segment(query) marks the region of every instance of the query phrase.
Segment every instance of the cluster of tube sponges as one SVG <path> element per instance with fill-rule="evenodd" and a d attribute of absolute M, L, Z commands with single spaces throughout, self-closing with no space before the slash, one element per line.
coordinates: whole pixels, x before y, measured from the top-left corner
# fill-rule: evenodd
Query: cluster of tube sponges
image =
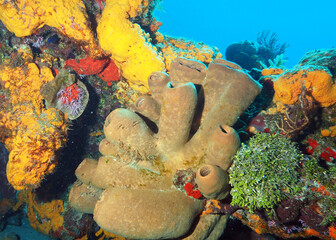
<path fill-rule="evenodd" d="M 216 215 L 201 217 L 195 229 L 190 233 L 190 228 L 203 209 L 205 199 L 223 199 L 228 195 L 229 190 L 227 170 L 232 162 L 232 158 L 240 144 L 239 138 L 232 126 L 260 92 L 261 86 L 236 66 L 223 60 L 217 60 L 211 63 L 208 68 L 203 64 L 197 61 L 178 58 L 172 62 L 170 75 L 160 72 L 155 72 L 150 75 L 148 81 L 152 95 L 147 95 L 139 98 L 132 109 L 115 109 L 106 119 L 104 127 L 105 138 L 100 144 L 100 152 L 104 155 L 97 161 L 93 159 L 85 159 L 76 170 L 78 181 L 71 189 L 69 200 L 70 205 L 83 212 L 93 213 L 95 221 L 105 230 L 127 238 L 144 239 L 177 238 L 192 239 L 216 239 L 221 233 L 228 216 Z M 179 170 L 188 170 L 195 171 L 198 187 L 204 197 L 200 199 L 194 199 L 173 185 L 173 178 Z M 211 226 L 212 232 L 204 231 Z"/>

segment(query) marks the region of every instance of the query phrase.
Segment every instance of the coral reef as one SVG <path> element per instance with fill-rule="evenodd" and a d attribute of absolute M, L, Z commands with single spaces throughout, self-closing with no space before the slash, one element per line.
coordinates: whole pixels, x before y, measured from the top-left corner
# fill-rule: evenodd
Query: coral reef
<path fill-rule="evenodd" d="M 220 238 L 231 216 L 235 217 L 258 233 L 268 233 L 287 238 L 309 237 L 313 236 L 323 239 L 336 239 L 336 187 L 336 148 L 334 140 L 336 133 L 335 93 L 336 49 L 320 50 L 307 53 L 293 69 L 285 71 L 283 54 L 288 44 L 278 44 L 278 35 L 266 31 L 259 33 L 257 41 L 234 43 L 226 51 L 227 58 L 240 64 L 224 60 L 218 49 L 204 44 L 163 35 L 159 32 L 160 22 L 153 17 L 153 10 L 159 0 L 94 0 L 0 1 L 0 153 L 1 196 L 0 207 L 0 230 L 5 226 L 9 215 L 24 212 L 35 229 L 54 238 L 63 239 L 170 239 L 211 240 Z M 17 196 L 19 203 L 14 205 L 16 192 L 9 185 L 20 191 Z M 6 238 L 17 239 L 15 235 Z"/>
<path fill-rule="evenodd" d="M 100 145 L 100 151 L 104 156 L 97 161 L 90 159 L 84 160 L 76 170 L 76 176 L 82 182 L 72 187 L 69 198 L 69 203 L 80 211 L 93 212 L 95 221 L 105 230 L 129 238 L 145 239 L 178 238 L 183 236 L 187 239 L 218 239 L 226 222 L 227 216 L 217 216 L 208 215 L 202 216 L 193 232 L 188 234 L 193 223 L 202 211 L 204 200 L 188 197 L 184 190 L 173 186 L 173 176 L 182 170 L 193 169 L 191 173 L 200 168 L 201 177 L 208 177 L 200 189 L 207 196 L 221 199 L 227 196 L 229 190 L 227 180 L 223 182 L 221 177 L 214 180 L 211 176 L 216 172 L 209 169 L 217 169 L 221 176 L 225 176 L 225 172 L 232 162 L 232 156 L 238 148 L 240 143 L 238 136 L 229 125 L 233 125 L 237 119 L 252 102 L 262 87 L 245 73 L 227 66 L 218 61 L 210 64 L 208 69 L 201 62 L 178 58 L 172 62 L 169 76 L 161 72 L 153 72 L 148 79 L 152 95 L 140 97 L 133 107 L 134 112 L 124 109 L 114 110 L 106 119 L 104 129 L 105 138 Z M 212 191 L 203 186 L 214 186 L 215 181 L 220 187 L 214 187 Z M 189 178 L 178 178 L 178 182 L 183 185 L 187 183 L 182 181 Z M 198 92 L 193 84 L 199 84 L 203 87 Z M 204 230 L 210 226 L 215 229 L 210 233 Z M 129 208 L 135 202 L 137 207 Z M 215 167 L 214 163 L 224 167 Z M 101 190 L 103 192 L 97 202 Z M 169 213 L 164 210 L 170 208 Z"/>
<path fill-rule="evenodd" d="M 234 185 L 231 191 L 232 201 L 232 208 L 242 208 L 231 214 L 260 234 L 270 233 L 283 238 L 317 237 L 321 239 L 334 239 L 335 231 L 335 194 L 334 179 L 336 150 L 335 143 L 331 137 L 335 119 L 335 103 L 321 100 L 325 99 L 333 99 L 332 94 L 329 90 L 333 88 L 335 53 L 334 49 L 315 51 L 307 54 L 292 70 L 276 69 L 263 69 L 262 84 L 270 83 L 270 87 L 274 86 L 275 97 L 265 109 L 252 118 L 251 122 L 247 124 L 247 130 L 251 130 L 252 138 L 246 138 L 251 142 L 261 134 L 271 137 L 277 136 L 282 139 L 290 140 L 296 144 L 298 148 L 293 150 L 289 147 L 266 169 L 253 172 L 249 179 L 244 183 L 237 180 L 235 185 L 239 186 L 236 190 Z M 235 174 L 230 173 L 230 180 L 243 179 L 250 174 L 254 168 L 245 160 L 236 166 L 235 161 L 241 155 L 253 158 L 253 153 L 248 147 L 249 142 L 238 151 L 232 169 L 236 167 Z M 287 90 L 283 86 L 282 91 L 294 92 L 295 100 L 291 105 L 276 100 L 276 83 L 281 78 L 288 83 Z M 257 149 L 263 152 L 254 157 L 256 163 L 260 163 L 266 156 L 268 161 L 274 157 L 280 148 L 276 147 L 280 140 L 271 144 L 268 149 L 261 149 L 267 142 L 266 140 L 258 145 Z M 269 207 L 263 206 L 254 209 L 252 214 L 250 210 L 258 203 L 253 201 L 253 196 L 265 200 L 269 199 L 273 195 L 272 187 L 266 184 L 266 180 L 278 189 L 284 189 L 276 197 L 276 203 Z M 289 171 L 279 171 L 283 163 L 288 164 L 286 156 L 293 153 L 299 156 L 294 168 Z M 321 72 L 328 72 L 331 77 L 331 85 L 327 84 L 320 88 L 324 79 L 317 76 L 313 79 L 309 73 L 309 69 L 317 74 Z M 219 203 L 212 208 L 208 208 L 206 212 L 225 212 L 227 208 Z M 290 177 L 268 176 L 269 169 L 275 169 L 275 174 L 291 173 Z M 322 99 L 315 91 L 321 90 L 326 94 Z M 284 179 L 291 179 L 285 183 L 285 190 L 281 185 Z M 294 79 L 295 72 L 304 71 Z M 265 164 L 256 165 L 260 170 Z M 299 89 L 296 94 L 292 89 Z M 256 172 L 262 173 L 261 178 Z M 253 190 L 250 186 L 256 186 Z M 245 196 L 238 199 L 237 196 Z"/>

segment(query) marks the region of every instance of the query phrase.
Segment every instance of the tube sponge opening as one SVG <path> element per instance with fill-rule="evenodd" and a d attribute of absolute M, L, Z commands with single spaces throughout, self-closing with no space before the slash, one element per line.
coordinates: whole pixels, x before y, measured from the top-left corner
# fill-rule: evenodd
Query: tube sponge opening
<path fill-rule="evenodd" d="M 225 198 L 229 193 L 229 180 L 228 175 L 224 170 L 217 166 L 208 164 L 206 164 L 201 166 L 198 170 L 196 174 L 196 182 L 198 185 L 200 191 L 206 198 L 211 199 L 221 200 Z"/>

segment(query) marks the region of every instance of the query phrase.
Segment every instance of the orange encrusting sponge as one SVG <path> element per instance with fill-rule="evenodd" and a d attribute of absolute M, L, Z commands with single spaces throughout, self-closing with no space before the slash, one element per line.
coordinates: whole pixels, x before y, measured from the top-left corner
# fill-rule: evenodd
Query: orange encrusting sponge
<path fill-rule="evenodd" d="M 336 84 L 334 84 L 331 73 L 327 69 L 323 68 L 319 68 L 309 67 L 310 68 L 301 69 L 296 71 L 286 72 L 279 76 L 279 78 L 275 80 L 274 84 L 275 96 L 275 100 L 276 100 L 285 104 L 291 105 L 298 101 L 299 96 L 303 91 L 305 87 L 308 93 L 306 97 L 311 96 L 313 101 L 319 103 L 321 107 L 327 107 L 333 105 L 336 101 Z"/>

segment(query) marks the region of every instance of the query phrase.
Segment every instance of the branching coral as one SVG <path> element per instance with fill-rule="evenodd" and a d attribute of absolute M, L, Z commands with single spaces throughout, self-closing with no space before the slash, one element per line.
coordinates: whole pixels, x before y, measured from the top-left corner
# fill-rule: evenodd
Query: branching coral
<path fill-rule="evenodd" d="M 229 192 L 226 169 L 232 164 L 232 157 L 240 143 L 237 133 L 229 126 L 235 123 L 239 115 L 249 106 L 262 87 L 248 75 L 241 71 L 227 66 L 218 61 L 210 64 L 208 70 L 201 62 L 184 59 L 177 59 L 172 62 L 170 75 L 160 72 L 152 73 L 149 78 L 149 85 L 153 96 L 141 96 L 136 102 L 133 108 L 136 112 L 124 109 L 115 109 L 106 119 L 104 129 L 105 138 L 100 145 L 100 151 L 104 156 L 97 161 L 90 159 L 85 159 L 76 170 L 76 176 L 83 183 L 74 185 L 70 193 L 69 203 L 81 211 L 93 212 L 95 221 L 105 230 L 126 237 L 140 239 L 179 238 L 188 233 L 194 221 L 202 211 L 203 199 L 197 200 L 186 195 L 183 187 L 173 186 L 173 178 L 178 185 L 184 178 L 175 175 L 181 172 L 195 172 L 200 167 L 199 176 L 200 190 L 206 197 L 223 199 Z M 206 216 L 201 217 L 195 228 L 185 239 L 218 239 L 226 222 L 227 216 Z M 202 89 L 198 93 L 193 83 L 201 85 Z M 102 190 L 100 201 L 96 200 Z M 189 180 L 194 181 L 191 173 Z M 129 207 L 135 203 L 137 207 Z M 209 233 L 209 228 L 214 230 Z"/>
<path fill-rule="evenodd" d="M 261 53 L 260 55 L 264 58 L 270 60 L 274 60 L 278 56 L 284 54 L 286 50 L 289 46 L 287 43 L 284 43 L 280 44 L 278 34 L 275 32 L 271 33 L 270 31 L 265 30 L 263 31 L 258 33 L 257 40 L 258 45 L 259 43 L 259 48 L 262 47 L 268 49 L 269 49 L 269 55 L 264 57 Z"/>

